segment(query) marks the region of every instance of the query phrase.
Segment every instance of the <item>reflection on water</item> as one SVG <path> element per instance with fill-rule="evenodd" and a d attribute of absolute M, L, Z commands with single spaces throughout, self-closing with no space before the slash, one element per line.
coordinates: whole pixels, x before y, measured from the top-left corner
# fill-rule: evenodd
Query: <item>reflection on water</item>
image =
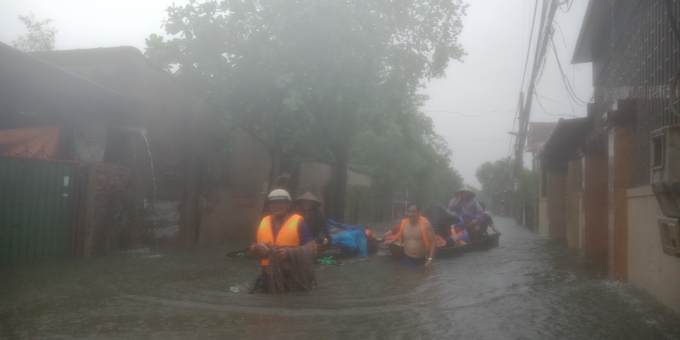
<path fill-rule="evenodd" d="M 319 288 L 311 293 L 297 293 L 275 296 L 244 294 L 259 270 L 256 262 L 248 260 L 226 260 L 222 248 L 155 250 L 121 253 L 103 258 L 54 261 L 6 266 L 0 270 L 0 338 L 149 338 L 156 339 L 215 338 L 227 337 L 258 339 L 283 338 L 310 339 L 456 338 L 467 339 L 609 339 L 624 338 L 647 339 L 680 339 L 680 317 L 637 289 L 586 270 L 580 255 L 547 241 L 506 219 L 498 218 L 502 234 L 501 247 L 482 253 L 466 254 L 460 258 L 436 261 L 433 268 L 403 268 L 386 256 L 347 265 L 321 268 L 317 273 Z"/>

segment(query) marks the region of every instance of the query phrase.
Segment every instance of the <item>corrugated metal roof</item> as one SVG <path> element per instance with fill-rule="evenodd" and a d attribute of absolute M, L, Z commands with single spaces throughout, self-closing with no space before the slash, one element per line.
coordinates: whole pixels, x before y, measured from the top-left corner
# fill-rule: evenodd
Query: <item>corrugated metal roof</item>
<path fill-rule="evenodd" d="M 597 0 L 590 0 L 581 28 L 572 59 L 572 64 L 592 62 L 599 57 L 607 57 L 611 54 L 612 46 L 617 44 L 622 36 L 624 30 L 638 5 L 643 0 L 615 0 L 611 1 Z"/>
<path fill-rule="evenodd" d="M 560 165 L 566 165 L 567 162 L 577 156 L 577 152 L 582 138 L 591 127 L 591 120 L 588 118 L 576 118 L 572 119 L 560 119 L 550 136 L 537 154 L 535 158 L 545 157 L 551 166 Z"/>
<path fill-rule="evenodd" d="M 92 113 L 112 110 L 125 101 L 125 97 L 119 93 L 101 85 L 86 79 L 53 64 L 0 42 L 0 102 L 7 107 L 11 107 L 23 109 L 32 108 L 46 112 L 59 110 L 74 113 L 74 107 L 79 107 L 79 112 L 87 112 Z"/>

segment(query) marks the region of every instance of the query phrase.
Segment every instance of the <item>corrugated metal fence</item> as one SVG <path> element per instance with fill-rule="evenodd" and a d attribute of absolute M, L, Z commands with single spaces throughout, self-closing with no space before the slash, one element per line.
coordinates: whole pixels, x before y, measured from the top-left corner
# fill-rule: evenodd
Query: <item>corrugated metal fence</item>
<path fill-rule="evenodd" d="M 0 157 L 0 261 L 10 261 L 65 257 L 71 254 L 74 217 L 74 194 L 76 167 L 75 163 L 5 157 Z"/>

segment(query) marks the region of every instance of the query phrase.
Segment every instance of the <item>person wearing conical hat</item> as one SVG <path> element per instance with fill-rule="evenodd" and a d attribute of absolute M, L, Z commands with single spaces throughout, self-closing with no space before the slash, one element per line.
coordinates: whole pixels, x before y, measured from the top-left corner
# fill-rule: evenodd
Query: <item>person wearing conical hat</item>
<path fill-rule="evenodd" d="M 321 210 L 322 203 L 309 191 L 307 191 L 296 199 L 294 203 L 294 210 L 302 216 L 303 216 L 307 224 L 312 235 L 318 244 L 326 245 L 329 241 L 326 229 L 326 220 Z"/>
<path fill-rule="evenodd" d="M 449 202 L 449 210 L 460 219 L 462 224 L 464 224 L 474 240 L 476 234 L 476 230 L 479 230 L 479 223 L 484 217 L 484 211 L 478 202 L 474 199 L 475 193 L 468 187 L 464 186 L 455 193 L 455 197 Z"/>

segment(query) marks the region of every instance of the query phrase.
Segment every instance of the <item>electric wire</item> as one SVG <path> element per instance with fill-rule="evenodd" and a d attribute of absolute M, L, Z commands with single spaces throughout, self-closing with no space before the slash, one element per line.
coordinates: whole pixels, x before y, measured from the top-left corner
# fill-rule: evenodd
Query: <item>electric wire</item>
<path fill-rule="evenodd" d="M 577 116 L 575 115 L 561 114 L 557 114 L 549 113 L 544 107 L 541 102 L 539 98 L 540 96 L 534 91 L 535 96 L 536 94 L 536 100 L 540 107 L 544 113 L 550 116 L 563 117 L 568 117 L 577 118 Z"/>
<path fill-rule="evenodd" d="M 580 106 L 585 106 L 589 103 L 580 99 L 576 94 L 568 78 L 564 72 L 563 68 L 558 56 L 554 41 L 555 40 L 551 39 L 551 43 L 552 47 L 561 77 L 566 90 L 569 95 L 569 97 L 575 103 Z"/>
<path fill-rule="evenodd" d="M 499 111 L 493 110 L 495 111 L 489 111 L 479 114 L 473 115 L 465 114 L 461 112 L 457 111 L 437 110 L 420 110 L 427 113 L 440 113 L 457 114 L 464 117 L 469 118 L 474 118 L 483 116 L 496 113 L 506 113 L 515 111 L 514 109 L 512 110 Z"/>
<path fill-rule="evenodd" d="M 535 26 L 537 12 L 538 4 L 539 0 L 536 0 L 534 10 L 534 16 L 533 14 L 532 24 L 530 32 L 530 37 L 527 49 L 527 53 L 526 57 L 524 70 L 523 75 L 523 77 L 520 89 L 523 89 L 524 84 L 528 67 L 528 63 L 531 49 L 533 34 Z"/>
<path fill-rule="evenodd" d="M 558 101 L 542 95 L 536 93 L 536 95 L 544 99 L 555 103 L 565 107 L 570 108 L 573 110 L 573 106 L 568 105 Z"/>

